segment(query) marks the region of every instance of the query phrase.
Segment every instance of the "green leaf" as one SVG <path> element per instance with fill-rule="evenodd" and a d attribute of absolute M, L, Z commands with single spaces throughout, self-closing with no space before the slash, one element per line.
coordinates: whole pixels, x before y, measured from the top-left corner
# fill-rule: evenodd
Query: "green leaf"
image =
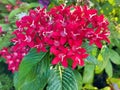
<path fill-rule="evenodd" d="M 93 64 L 98 64 L 98 59 L 97 61 L 96 57 L 89 55 L 86 59 L 87 62 Z"/>
<path fill-rule="evenodd" d="M 84 68 L 83 79 L 83 83 L 85 83 L 89 84 L 93 82 L 94 74 L 95 65 L 90 64 L 86 64 Z"/>
<path fill-rule="evenodd" d="M 111 87 L 109 86 L 107 86 L 101 89 L 102 90 L 111 90 Z"/>
<path fill-rule="evenodd" d="M 15 72 L 14 74 L 13 83 L 14 81 L 14 86 L 17 86 L 18 80 L 18 72 Z"/>
<path fill-rule="evenodd" d="M 111 46 L 117 46 L 120 50 L 120 43 L 119 39 L 113 39 L 112 37 L 111 42 Z M 117 34 L 117 36 L 118 36 L 118 35 Z M 116 38 L 117 38 L 117 37 L 116 36 Z"/>
<path fill-rule="evenodd" d="M 73 72 L 75 76 L 78 88 L 78 90 L 81 90 L 82 88 L 82 83 L 83 85 L 82 81 L 82 77 L 80 73 L 78 71 L 74 70 Z"/>
<path fill-rule="evenodd" d="M 114 88 L 114 90 L 120 90 L 117 88 L 120 88 L 120 79 L 118 78 L 109 78 L 108 80 L 110 84 L 111 82 Z"/>
<path fill-rule="evenodd" d="M 18 77 L 18 81 L 17 88 L 20 88 L 24 85 L 22 84 L 28 82 L 29 79 L 31 79 L 29 82 L 29 83 L 33 80 L 34 81 L 38 80 L 35 78 L 39 77 L 37 75 L 38 72 L 36 71 L 40 71 L 38 75 L 40 75 L 44 73 L 44 72 L 48 70 L 45 70 L 49 68 L 46 68 L 50 65 L 46 63 L 50 63 L 49 62 L 48 56 L 49 57 L 48 53 L 44 53 L 44 52 L 37 53 L 36 49 L 31 49 L 29 53 L 25 57 L 22 61 L 19 68 Z M 39 64 L 40 62 L 40 66 Z"/>
<path fill-rule="evenodd" d="M 3 31 L 8 31 L 10 29 L 10 25 L 8 24 L 0 24 L 1 28 L 2 26 Z"/>
<path fill-rule="evenodd" d="M 95 71 L 97 74 L 102 72 L 105 68 L 108 62 L 110 57 L 110 53 L 108 47 L 107 46 L 103 46 L 103 47 L 100 52 L 97 59 L 98 59 L 98 65 L 96 67 Z"/>
<path fill-rule="evenodd" d="M 41 70 L 44 68 L 42 68 L 41 67 L 40 72 L 36 72 L 40 69 L 37 68 L 38 69 L 32 69 L 32 71 L 28 74 L 32 74 L 27 76 L 25 81 L 21 87 L 18 89 L 23 90 L 43 90 L 46 85 L 48 81 L 49 73 L 49 69 L 45 70 L 44 73 L 41 74 Z"/>
<path fill-rule="evenodd" d="M 38 7 L 38 6 L 42 7 L 43 6 L 38 3 L 32 2 L 34 3 L 30 3 L 28 6 L 28 9 Z"/>
<path fill-rule="evenodd" d="M 84 43 L 83 42 L 83 46 L 87 51 L 90 55 L 96 56 L 97 52 L 97 47 L 94 45 L 90 46 L 88 42 Z"/>
<path fill-rule="evenodd" d="M 107 66 L 106 64 L 105 70 L 109 77 L 112 77 L 113 75 L 113 70 L 112 65 L 110 61 L 108 61 Z"/>
<path fill-rule="evenodd" d="M 116 5 L 120 5 L 120 4 L 119 0 L 115 0 Z"/>
<path fill-rule="evenodd" d="M 102 9 L 105 15 L 109 15 L 110 11 L 111 13 L 113 9 L 111 4 L 107 3 L 106 3 L 104 4 L 103 4 L 101 9 Z"/>
<path fill-rule="evenodd" d="M 51 70 L 51 75 L 49 79 L 47 89 L 45 90 L 81 90 L 78 88 L 82 88 L 78 85 L 78 81 L 77 82 L 76 78 L 80 80 L 81 80 L 81 78 L 74 74 L 72 69 L 68 68 L 63 69 L 63 68 L 59 66 L 59 68 Z M 79 81 L 79 82 L 83 82 L 81 81 Z"/>
<path fill-rule="evenodd" d="M 14 5 L 16 4 L 16 0 L 8 0 L 8 2 Z"/>
<path fill-rule="evenodd" d="M 115 51 L 111 49 L 109 50 L 110 52 L 110 60 L 115 64 L 120 65 L 120 55 Z"/>
<path fill-rule="evenodd" d="M 9 4 L 8 0 L 0 0 L 1 2 L 1 3 L 5 4 Z"/>
<path fill-rule="evenodd" d="M 111 5 L 115 5 L 115 0 L 108 0 L 108 1 Z"/>
<path fill-rule="evenodd" d="M 22 12 L 22 9 L 18 8 L 16 9 L 11 11 L 8 17 L 9 20 L 16 16 L 18 13 Z"/>
<path fill-rule="evenodd" d="M 84 85 L 83 90 L 98 90 L 98 88 L 90 84 L 85 84 L 85 87 Z"/>
<path fill-rule="evenodd" d="M 54 5 L 58 5 L 64 3 L 64 0 L 51 0 L 52 3 L 54 3 Z"/>

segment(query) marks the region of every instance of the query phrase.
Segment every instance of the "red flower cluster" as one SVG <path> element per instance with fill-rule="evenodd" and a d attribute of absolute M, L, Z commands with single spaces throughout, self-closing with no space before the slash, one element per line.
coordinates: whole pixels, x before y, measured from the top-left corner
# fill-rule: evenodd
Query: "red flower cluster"
<path fill-rule="evenodd" d="M 102 47 L 102 45 L 101 41 L 104 40 L 108 42 L 109 44 L 109 41 L 107 37 L 110 33 L 108 29 L 108 23 L 105 19 L 103 15 L 97 15 L 97 10 L 93 9 L 90 9 L 86 6 L 67 6 L 61 5 L 53 8 L 49 11 L 47 12 L 45 8 L 38 8 L 34 10 L 30 10 L 29 15 L 25 16 L 16 22 L 18 29 L 13 32 L 13 33 L 16 37 L 12 39 L 12 42 L 15 44 L 12 49 L 14 50 L 12 51 L 16 51 L 23 52 L 20 50 L 22 50 L 27 47 L 31 48 L 35 48 L 39 51 L 38 52 L 42 51 L 47 52 L 46 47 L 49 47 L 50 49 L 50 53 L 55 55 L 53 56 L 55 56 L 53 60 L 52 59 L 52 64 L 58 64 L 59 62 L 65 67 L 69 66 L 68 65 L 68 59 L 73 61 L 72 68 L 74 68 L 78 65 L 83 66 L 84 64 L 84 59 L 87 58 L 88 54 L 86 54 L 86 49 L 82 48 L 82 43 L 86 41 L 87 39 L 90 43 L 90 45 L 95 44 L 100 48 Z M 12 57 L 16 55 L 12 54 L 14 53 L 10 54 Z M 13 59 L 13 63 L 17 61 L 17 60 Z M 6 60 L 9 61 L 9 59 Z"/>

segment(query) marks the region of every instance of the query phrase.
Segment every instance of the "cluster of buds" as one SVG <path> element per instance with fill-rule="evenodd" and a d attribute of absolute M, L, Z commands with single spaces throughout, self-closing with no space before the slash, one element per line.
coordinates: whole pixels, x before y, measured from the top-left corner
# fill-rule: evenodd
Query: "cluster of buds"
<path fill-rule="evenodd" d="M 15 6 L 11 4 L 8 4 L 5 6 L 8 12 L 12 11 L 14 9 L 18 8 L 19 6 L 22 2 L 20 0 L 16 0 L 16 2 Z"/>
<path fill-rule="evenodd" d="M 17 58 L 13 59 L 6 58 L 7 62 L 11 60 L 13 62 L 12 63 L 17 62 L 17 60 L 21 61 L 23 57 L 20 53 L 21 53 L 24 48 L 26 52 L 30 50 L 26 50 L 26 47 L 32 48 L 36 48 L 38 53 L 39 52 L 47 52 L 46 48 L 49 47 L 50 49 L 50 53 L 54 55 L 52 62 L 53 65 L 60 63 L 65 67 L 68 67 L 68 60 L 72 60 L 72 66 L 73 70 L 77 65 L 83 66 L 84 64 L 84 59 L 87 58 L 88 54 L 86 53 L 86 49 L 82 47 L 82 44 L 86 41 L 88 41 L 90 45 L 94 44 L 99 48 L 103 47 L 102 46 L 102 41 L 110 42 L 108 38 L 106 37 L 108 37 L 110 33 L 108 27 L 108 22 L 104 17 L 103 15 L 98 15 L 96 9 L 90 9 L 86 6 L 69 6 L 59 5 L 61 6 L 56 6 L 50 9 L 52 10 L 48 11 L 44 8 L 39 8 L 39 7 L 34 10 L 30 10 L 29 14 L 21 18 L 20 20 L 16 21 L 16 24 L 17 28 L 13 33 L 16 37 L 11 40 L 14 44 L 13 48 L 12 46 L 12 51 L 14 51 L 11 55 L 12 57 L 16 57 L 15 56 L 14 52 L 21 55 Z M 18 65 L 13 65 L 16 66 L 15 69 L 11 69 L 12 65 L 8 68 L 14 72 L 19 66 L 20 65 Z M 11 62 L 7 63 L 10 65 L 11 63 Z M 5 53 L 3 56 L 6 57 Z M 20 64 L 20 63 L 21 62 L 17 63 Z"/>

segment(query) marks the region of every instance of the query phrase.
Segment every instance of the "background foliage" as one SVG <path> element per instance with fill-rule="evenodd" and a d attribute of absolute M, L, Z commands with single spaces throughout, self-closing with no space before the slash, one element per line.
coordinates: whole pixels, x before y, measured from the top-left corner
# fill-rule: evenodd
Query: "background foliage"
<path fill-rule="evenodd" d="M 119 73 L 120 67 L 120 1 L 118 0 L 65 0 L 50 0 L 50 5 L 49 3 L 48 10 L 56 5 L 60 5 L 62 3 L 69 5 L 73 4 L 76 5 L 82 5 L 86 4 L 90 6 L 89 7 L 93 8 L 97 8 L 100 15 L 100 13 L 104 14 L 109 21 L 109 28 L 111 32 L 110 38 L 111 44 L 107 45 L 105 42 L 102 48 L 103 49 L 99 49 L 95 46 L 89 46 L 88 43 L 84 43 L 83 47 L 87 48 L 87 52 L 91 55 L 85 60 L 86 65 L 83 67 L 78 66 L 74 71 L 70 68 L 68 68 L 64 69 L 62 66 L 58 65 L 54 67 L 50 64 L 51 58 L 48 58 L 48 53 L 36 53 L 36 49 L 32 49 L 26 57 L 25 55 L 25 57 L 20 65 L 19 71 L 14 74 L 7 70 L 7 64 L 6 66 L 5 61 L 1 56 L 0 61 L 0 90 L 14 90 L 14 86 L 17 90 L 28 90 L 26 89 L 33 90 L 79 90 L 92 89 L 111 90 L 111 89 L 115 90 L 120 89 L 120 71 Z M 31 9 L 39 6 L 43 6 L 37 2 L 39 1 L 31 0 L 23 0 L 22 4 L 18 5 L 17 4 L 18 8 L 14 8 L 16 5 L 16 0 L 3 0 L 5 1 L 0 1 L 0 26 L 2 26 L 4 33 L 0 38 L 0 50 L 4 47 L 9 47 L 12 45 L 9 41 L 13 36 L 11 35 L 12 31 L 16 28 L 15 23 L 16 20 L 19 19 Z M 10 11 L 7 10 L 6 5 L 12 5 L 12 10 Z M 47 60 L 48 62 L 44 61 Z M 14 76 L 14 81 L 13 79 Z"/>

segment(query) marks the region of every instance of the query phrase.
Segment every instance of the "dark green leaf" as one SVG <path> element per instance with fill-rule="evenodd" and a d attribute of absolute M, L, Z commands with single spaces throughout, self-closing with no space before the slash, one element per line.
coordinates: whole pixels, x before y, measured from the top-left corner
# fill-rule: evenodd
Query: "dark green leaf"
<path fill-rule="evenodd" d="M 35 79 L 38 77 L 36 73 L 38 73 L 39 70 L 40 72 L 39 73 L 40 75 L 43 74 L 44 70 L 45 72 L 47 68 L 48 70 L 47 66 L 48 68 L 48 64 L 47 64 L 49 61 L 50 60 L 46 57 L 50 57 L 48 55 L 48 53 L 44 53 L 44 52 L 37 53 L 36 49 L 32 49 L 28 54 L 29 55 L 26 55 L 22 62 L 21 62 L 18 74 L 18 81 L 19 81 L 17 85 L 18 88 L 20 88 L 23 84 L 24 83 L 28 82 L 28 80 L 31 79 L 34 81 L 38 79 Z M 31 81 L 32 80 L 30 80 L 29 84 Z M 40 62 L 40 66 L 39 64 Z M 27 82 L 26 80 L 27 78 Z M 30 76 L 31 75 L 33 76 Z"/>

